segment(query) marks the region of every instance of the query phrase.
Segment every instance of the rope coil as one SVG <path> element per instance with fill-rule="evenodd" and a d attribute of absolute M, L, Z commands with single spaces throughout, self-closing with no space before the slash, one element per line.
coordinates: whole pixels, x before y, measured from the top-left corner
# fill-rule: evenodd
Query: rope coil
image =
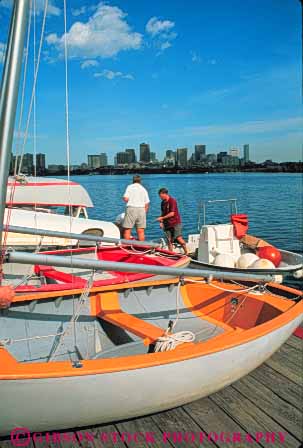
<path fill-rule="evenodd" d="M 190 331 L 180 331 L 180 332 L 173 334 L 166 334 L 163 336 L 157 339 L 157 341 L 155 345 L 154 352 L 163 352 L 173 350 L 180 344 L 193 342 L 195 339 L 195 334 Z"/>

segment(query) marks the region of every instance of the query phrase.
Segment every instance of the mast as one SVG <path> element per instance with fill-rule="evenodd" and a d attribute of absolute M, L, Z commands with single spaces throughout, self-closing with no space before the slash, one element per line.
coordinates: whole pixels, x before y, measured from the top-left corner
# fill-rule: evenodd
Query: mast
<path fill-rule="evenodd" d="M 15 0 L 12 14 L 9 34 L 0 93 L 0 224 L 0 249 L 2 253 L 2 225 L 4 218 L 9 170 L 12 148 L 19 86 L 22 64 L 24 44 L 25 32 L 26 31 L 30 0 Z"/>

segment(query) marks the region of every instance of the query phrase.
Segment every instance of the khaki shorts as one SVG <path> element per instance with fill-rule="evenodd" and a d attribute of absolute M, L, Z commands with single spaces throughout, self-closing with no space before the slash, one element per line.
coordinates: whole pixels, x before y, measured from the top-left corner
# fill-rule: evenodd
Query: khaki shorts
<path fill-rule="evenodd" d="M 130 206 L 126 208 L 126 211 L 123 223 L 123 228 L 130 229 L 134 228 L 133 227 L 145 229 L 146 227 L 146 215 L 145 208 L 141 207 L 132 207 Z"/>

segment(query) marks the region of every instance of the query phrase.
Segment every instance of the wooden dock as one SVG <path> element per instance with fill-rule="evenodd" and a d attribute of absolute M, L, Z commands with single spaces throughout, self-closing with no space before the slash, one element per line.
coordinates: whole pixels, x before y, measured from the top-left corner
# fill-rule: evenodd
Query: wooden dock
<path fill-rule="evenodd" d="M 47 434 L 37 434 L 26 446 L 33 447 L 115 447 L 119 448 L 126 447 L 217 447 L 228 448 L 265 447 L 298 448 L 302 446 L 303 432 L 303 340 L 293 335 L 267 362 L 247 376 L 221 391 L 210 396 L 169 411 L 108 425 L 103 425 L 66 431 L 51 431 Z M 9 439 L 0 439 L 0 448 L 16 446 Z"/>

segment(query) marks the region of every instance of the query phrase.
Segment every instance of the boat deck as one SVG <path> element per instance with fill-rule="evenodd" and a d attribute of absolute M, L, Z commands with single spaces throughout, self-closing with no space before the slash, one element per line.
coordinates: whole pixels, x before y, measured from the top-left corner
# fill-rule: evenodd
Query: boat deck
<path fill-rule="evenodd" d="M 211 447 L 269 447 L 298 448 L 302 446 L 303 436 L 303 379 L 302 375 L 303 357 L 303 340 L 292 335 L 279 351 L 260 367 L 247 376 L 228 387 L 208 397 L 171 410 L 152 415 L 111 424 L 57 432 L 53 431 L 41 435 L 37 433 L 36 440 L 31 440 L 29 444 L 22 446 L 37 447 L 143 447 Z M 10 439 L 0 439 L 0 448 L 15 446 Z M 135 435 L 140 438 L 135 442 Z M 20 438 L 19 443 L 24 441 Z"/>

